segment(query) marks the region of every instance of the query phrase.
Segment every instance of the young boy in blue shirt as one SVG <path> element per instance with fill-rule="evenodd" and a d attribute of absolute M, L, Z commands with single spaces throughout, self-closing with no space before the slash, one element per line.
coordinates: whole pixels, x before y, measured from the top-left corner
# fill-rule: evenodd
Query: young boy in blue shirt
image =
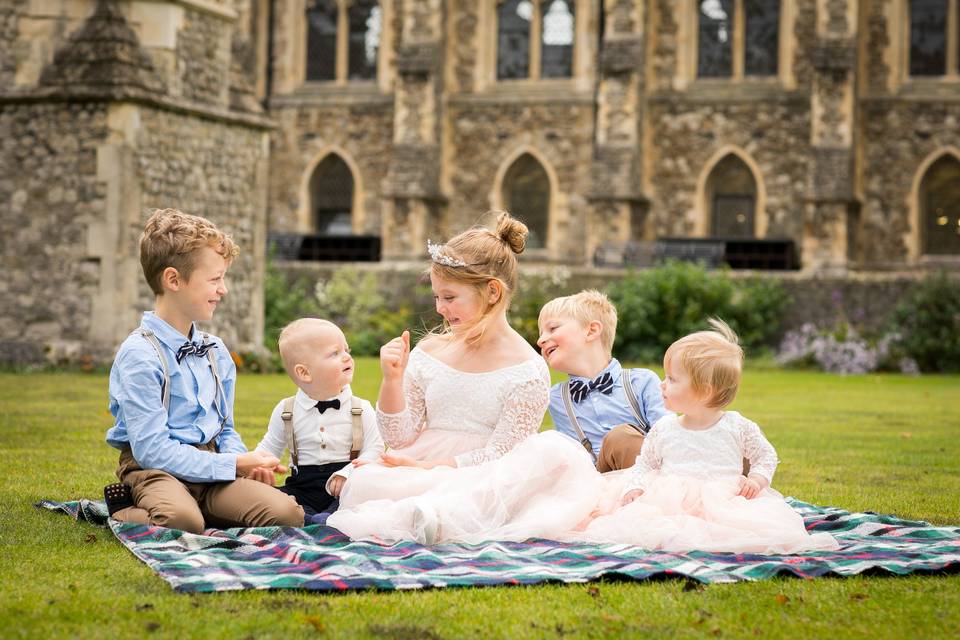
<path fill-rule="evenodd" d="M 594 290 L 586 290 L 574 295 L 557 298 L 547 303 L 540 312 L 538 323 L 540 331 L 538 345 L 549 366 L 570 376 L 569 381 L 552 386 L 549 407 L 556 430 L 581 442 L 593 457 L 600 472 L 629 468 L 635 463 L 647 432 L 654 423 L 666 414 L 661 393 L 659 376 L 647 369 L 623 369 L 612 353 L 617 321 L 617 310 L 605 295 Z"/>
<path fill-rule="evenodd" d="M 155 311 L 144 313 L 141 324 L 121 345 L 111 369 L 109 385 L 110 409 L 116 424 L 106 434 L 107 443 L 120 450 L 118 477 L 121 482 L 104 489 L 109 512 L 115 520 L 163 526 L 199 533 L 209 526 L 303 526 L 303 510 L 293 499 L 262 480 L 272 479 L 272 471 L 282 471 L 277 458 L 263 452 L 248 452 L 234 426 L 233 405 L 237 370 L 223 340 L 200 332 L 194 323 L 211 320 L 217 305 L 227 293 L 225 272 L 239 251 L 232 239 L 203 218 L 167 209 L 156 211 L 147 222 L 140 240 L 140 258 L 145 278 L 155 295 Z"/>

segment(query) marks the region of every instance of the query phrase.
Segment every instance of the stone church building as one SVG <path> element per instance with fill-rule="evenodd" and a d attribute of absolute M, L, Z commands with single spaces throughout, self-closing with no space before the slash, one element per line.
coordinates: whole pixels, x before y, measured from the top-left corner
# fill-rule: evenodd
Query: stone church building
<path fill-rule="evenodd" d="M 256 347 L 262 333 L 262 285 L 267 238 L 292 256 L 400 262 L 423 257 L 427 238 L 440 240 L 475 222 L 489 209 L 510 209 L 532 229 L 525 261 L 574 267 L 648 264 L 653 257 L 703 251 L 740 252 L 746 266 L 796 269 L 797 277 L 878 277 L 960 266 L 960 0 L 7 0 L 0 5 L 0 228 L 4 278 L 0 279 L 0 360 L 26 361 L 40 349 L 50 355 L 109 354 L 151 300 L 138 268 L 136 240 L 148 208 L 174 206 L 209 217 L 232 232 L 244 251 L 232 270 L 230 301 L 214 329 L 242 350 Z"/>

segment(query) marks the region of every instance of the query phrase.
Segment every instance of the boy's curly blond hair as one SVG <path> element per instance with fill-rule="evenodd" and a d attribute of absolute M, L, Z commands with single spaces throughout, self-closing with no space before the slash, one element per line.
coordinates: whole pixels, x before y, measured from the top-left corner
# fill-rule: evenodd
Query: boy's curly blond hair
<path fill-rule="evenodd" d="M 163 290 L 161 282 L 163 271 L 169 267 L 175 268 L 184 279 L 188 280 L 195 266 L 198 248 L 210 247 L 226 259 L 228 266 L 239 253 L 239 249 L 229 235 L 219 230 L 215 225 L 205 218 L 184 213 L 175 209 L 159 209 L 154 211 L 147 221 L 140 239 L 140 261 L 145 278 L 154 294 L 162 296 Z"/>
<path fill-rule="evenodd" d="M 675 367 L 679 367 L 690 376 L 692 389 L 698 394 L 709 394 L 706 400 L 707 406 L 711 408 L 721 408 L 730 404 L 736 396 L 740 382 L 744 355 L 737 336 L 727 324 L 720 319 L 712 318 L 708 321 L 712 329 L 693 333 L 674 342 L 667 350 L 664 356 L 664 367 L 668 372 Z"/>

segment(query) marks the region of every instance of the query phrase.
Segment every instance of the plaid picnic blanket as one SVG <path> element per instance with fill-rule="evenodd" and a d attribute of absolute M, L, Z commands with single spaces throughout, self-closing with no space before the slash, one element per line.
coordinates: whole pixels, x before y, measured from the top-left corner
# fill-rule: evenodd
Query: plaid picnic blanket
<path fill-rule="evenodd" d="M 307 590 L 410 589 L 429 587 L 527 584 L 547 582 L 584 582 L 605 577 L 638 580 L 669 576 L 686 577 L 706 584 L 758 580 L 784 574 L 808 578 L 828 575 L 849 576 L 866 572 L 901 575 L 922 572 L 960 571 L 960 527 L 938 527 L 925 522 L 817 506 L 788 497 L 789 504 L 803 516 L 808 531 L 830 531 L 841 543 L 840 551 L 790 555 L 723 554 L 702 552 L 676 553 L 653 552 L 629 545 L 578 545 L 537 539 L 522 543 L 492 542 L 476 545 L 448 544 L 426 547 L 411 542 L 386 547 L 370 543 L 352 542 L 337 530 L 318 524 L 297 528 L 208 529 L 203 536 L 160 527 L 120 523 L 108 518 L 104 503 L 85 500 L 63 503 L 44 501 L 36 505 L 109 527 L 123 544 L 179 592 L 205 592 L 246 589 L 303 589 Z"/>

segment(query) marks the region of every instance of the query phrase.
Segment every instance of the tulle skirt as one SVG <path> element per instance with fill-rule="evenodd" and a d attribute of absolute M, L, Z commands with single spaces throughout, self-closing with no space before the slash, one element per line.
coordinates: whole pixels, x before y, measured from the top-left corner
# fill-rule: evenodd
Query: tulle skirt
<path fill-rule="evenodd" d="M 561 540 L 600 543 L 625 543 L 649 549 L 682 552 L 693 550 L 716 552 L 772 554 L 788 554 L 808 551 L 837 549 L 840 545 L 827 533 L 808 534 L 800 515 L 790 508 L 779 493 L 769 488 L 752 500 L 737 495 L 739 479 L 711 480 L 664 474 L 653 474 L 647 483 L 648 488 L 640 498 L 621 508 L 612 498 L 618 492 L 612 483 L 604 493 L 605 499 L 589 522 L 561 536 Z"/>
<path fill-rule="evenodd" d="M 545 432 L 529 437 L 501 458 L 477 466 L 458 468 L 441 467 L 428 470 L 367 465 L 356 470 L 346 487 L 361 479 L 341 501 L 341 507 L 326 522 L 356 540 L 366 540 L 389 544 L 403 540 L 412 540 L 430 544 L 448 541 L 475 543 L 490 540 L 519 541 L 534 537 L 555 539 L 585 523 L 596 508 L 598 497 L 603 491 L 604 482 L 587 453 L 574 440 L 555 432 Z"/>

